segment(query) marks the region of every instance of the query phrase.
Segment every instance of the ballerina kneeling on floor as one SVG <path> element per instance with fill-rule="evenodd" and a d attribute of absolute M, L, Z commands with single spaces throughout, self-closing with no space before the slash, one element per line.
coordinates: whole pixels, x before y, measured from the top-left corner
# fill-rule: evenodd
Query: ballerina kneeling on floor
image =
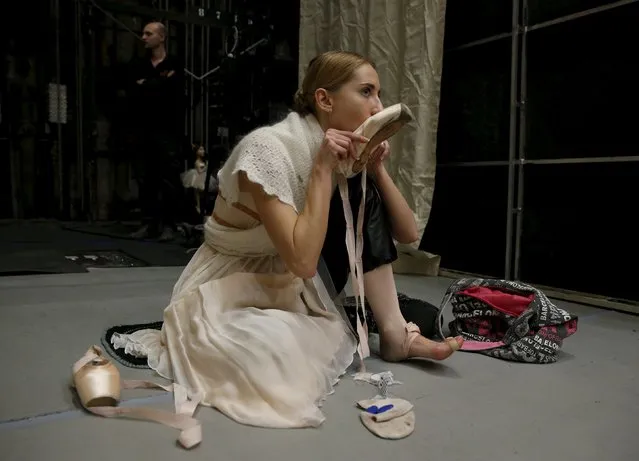
<path fill-rule="evenodd" d="M 461 336 L 438 343 L 421 336 L 418 325 L 403 317 L 399 305 L 391 264 L 397 257 L 393 239 L 405 244 L 419 239 L 413 214 L 382 163 L 389 154 L 388 138 L 411 117 L 407 108 L 399 104 L 382 112 L 379 77 L 372 64 L 361 56 L 346 52 L 327 52 L 310 61 L 301 90 L 296 94 L 294 111 L 278 124 L 257 129 L 242 139 L 218 174 L 219 192 L 213 213 L 205 226 L 205 241 L 179 277 L 164 315 L 162 331 L 144 330 L 114 338 L 116 345 L 147 359 L 150 369 L 199 395 L 202 404 L 214 407 L 242 424 L 285 428 L 318 426 L 325 420 L 319 406 L 359 351 L 362 358 L 367 355 L 365 326 L 352 327 L 329 291 L 340 293 L 354 271 L 356 292 L 365 293 L 379 330 L 381 358 L 392 362 L 416 357 L 443 360 L 462 346 Z M 322 260 L 330 276 L 321 277 L 316 269 Z"/>

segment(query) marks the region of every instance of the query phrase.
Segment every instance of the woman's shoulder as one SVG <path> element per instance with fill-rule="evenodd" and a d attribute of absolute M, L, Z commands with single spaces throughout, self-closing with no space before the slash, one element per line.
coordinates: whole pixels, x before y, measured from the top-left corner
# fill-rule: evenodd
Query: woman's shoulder
<path fill-rule="evenodd" d="M 299 115 L 292 112 L 284 119 L 276 123 L 259 127 L 252 130 L 239 140 L 234 149 L 233 154 L 239 157 L 259 153 L 260 158 L 267 155 L 274 156 L 273 161 L 283 160 L 290 161 L 293 154 L 297 158 L 302 151 L 308 150 L 305 133 L 299 129 Z"/>
<path fill-rule="evenodd" d="M 264 126 L 255 129 L 246 134 L 237 142 L 230 155 L 224 164 L 222 170 L 233 174 L 239 170 L 268 168 L 273 169 L 281 168 L 283 163 L 288 163 L 286 148 L 273 131 L 272 126 Z"/>
<path fill-rule="evenodd" d="M 283 149 L 284 147 L 276 131 L 273 126 L 263 126 L 254 129 L 242 137 L 237 143 L 233 151 L 240 151 L 256 147 L 266 148 L 275 151 Z"/>
<path fill-rule="evenodd" d="M 235 192 L 239 192 L 239 186 L 237 182 L 237 174 L 244 171 L 250 180 L 261 185 L 268 194 L 278 196 L 282 202 L 298 206 L 303 199 L 305 191 L 304 180 L 308 177 L 312 162 L 309 145 L 303 129 L 298 128 L 297 114 L 290 114 L 285 119 L 272 125 L 259 127 L 251 131 L 240 140 L 218 174 L 220 188 L 225 191 L 226 195 L 232 197 Z"/>
<path fill-rule="evenodd" d="M 294 112 L 290 112 L 287 116 L 280 120 L 267 125 L 261 126 L 254 129 L 241 138 L 238 145 L 243 142 L 248 143 L 253 143 L 257 142 L 270 143 L 287 144 L 293 138 L 303 135 L 302 131 L 299 127 L 300 123 L 300 116 Z"/>

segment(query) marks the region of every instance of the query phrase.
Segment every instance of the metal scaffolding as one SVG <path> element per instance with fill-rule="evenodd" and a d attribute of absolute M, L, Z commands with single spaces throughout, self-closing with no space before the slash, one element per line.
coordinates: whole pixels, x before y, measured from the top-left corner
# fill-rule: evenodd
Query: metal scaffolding
<path fill-rule="evenodd" d="M 527 158 L 527 141 L 526 137 L 527 115 L 528 36 L 531 32 L 540 30 L 607 11 L 628 6 L 639 0 L 621 0 L 598 7 L 533 24 L 529 24 L 529 0 L 512 0 L 512 20 L 510 32 L 497 34 L 446 49 L 446 53 L 477 47 L 498 41 L 511 39 L 510 100 L 508 160 L 484 161 L 468 161 L 439 163 L 438 167 L 460 168 L 493 167 L 497 166 L 508 167 L 508 188 L 506 216 L 506 235 L 503 278 L 511 280 L 521 280 L 521 266 L 523 219 L 525 208 L 524 183 L 524 173 L 527 165 L 549 165 L 628 162 L 639 162 L 639 156 L 625 156 L 531 159 Z M 610 304 L 609 299 L 602 304 Z"/>
<path fill-rule="evenodd" d="M 125 31 L 141 40 L 139 32 L 133 30 L 117 17 L 122 14 L 135 17 L 163 19 L 167 29 L 167 46 L 170 47 L 170 40 L 177 27 L 181 28 L 183 45 L 185 73 L 192 78 L 187 79 L 187 99 L 189 103 L 184 125 L 184 134 L 191 142 L 200 141 L 209 149 L 209 95 L 208 86 L 203 80 L 213 74 L 218 68 L 210 69 L 211 55 L 216 52 L 211 45 L 211 30 L 225 30 L 230 27 L 233 19 L 228 11 L 215 11 L 212 0 L 159 0 L 156 4 L 156 8 L 146 7 L 130 1 L 96 0 L 74 0 L 75 77 L 74 108 L 75 141 L 72 145 L 67 140 L 64 155 L 72 155 L 71 147 L 74 143 L 78 195 L 81 210 L 88 214 L 92 199 L 85 196 L 95 189 L 87 169 L 90 165 L 88 154 L 92 151 L 89 140 L 95 131 L 95 102 L 92 88 L 85 86 L 92 84 L 95 78 L 90 62 L 95 60 L 95 31 L 85 23 L 87 15 L 101 15 L 110 19 L 115 30 Z M 61 53 L 59 0 L 51 0 L 52 15 L 55 30 L 56 82 L 60 82 Z M 60 185 L 60 211 L 64 214 L 65 204 L 61 185 L 65 183 L 63 163 L 59 162 Z M 62 148 L 64 136 L 63 127 L 58 123 L 57 142 L 59 159 L 63 156 Z M 176 3 L 181 6 L 176 13 Z M 193 91 L 197 84 L 199 91 Z M 231 2 L 226 2 L 228 8 Z"/>
<path fill-rule="evenodd" d="M 524 188 L 525 182 L 524 172 L 530 171 L 529 165 L 567 165 L 606 164 L 639 162 L 639 155 L 620 155 L 584 157 L 578 154 L 574 157 L 554 158 L 543 158 L 549 155 L 534 156 L 539 158 L 528 158 L 531 145 L 527 137 L 527 127 L 530 121 L 528 94 L 528 80 L 529 72 L 528 61 L 529 33 L 610 11 L 628 7 L 639 0 L 618 0 L 598 7 L 531 24 L 529 17 L 529 0 L 513 0 L 510 32 L 502 33 L 446 48 L 447 53 L 479 47 L 495 42 L 510 40 L 511 50 L 508 145 L 508 158 L 503 160 L 459 161 L 439 162 L 437 166 L 458 171 L 463 168 L 501 167 L 508 170 L 505 231 L 506 237 L 503 264 L 503 278 L 510 280 L 521 280 L 522 272 L 522 248 L 522 236 L 524 232 L 524 216 L 526 212 Z M 603 295 L 579 293 L 556 286 L 543 288 L 556 297 L 572 301 L 591 303 L 598 306 L 639 313 L 639 303 L 622 299 L 616 299 Z M 441 269 L 443 273 L 461 276 L 473 274 L 457 271 L 452 268 Z"/>

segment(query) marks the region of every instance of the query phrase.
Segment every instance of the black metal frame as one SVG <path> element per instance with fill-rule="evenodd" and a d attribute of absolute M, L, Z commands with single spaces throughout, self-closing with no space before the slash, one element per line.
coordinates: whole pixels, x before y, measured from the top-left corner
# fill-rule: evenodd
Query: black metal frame
<path fill-rule="evenodd" d="M 527 68 L 527 39 L 530 32 L 639 2 L 639 0 L 620 0 L 598 7 L 578 12 L 530 26 L 528 22 L 528 0 L 512 0 L 512 31 L 477 40 L 444 50 L 446 53 L 471 48 L 511 37 L 511 57 L 509 155 L 507 161 L 474 161 L 438 163 L 439 168 L 458 168 L 500 166 L 508 166 L 508 187 L 506 231 L 506 248 L 504 260 L 504 279 L 520 280 L 521 241 L 523 228 L 524 198 L 524 170 L 526 165 L 574 164 L 597 163 L 638 162 L 639 156 L 547 159 L 526 159 L 526 138 Z"/>
<path fill-rule="evenodd" d="M 149 7 L 141 6 L 133 2 L 125 0 L 78 0 L 85 3 L 94 5 L 110 12 L 131 14 L 156 18 L 163 21 L 169 21 L 178 22 L 184 24 L 191 24 L 209 27 L 226 27 L 233 22 L 234 16 L 227 13 L 211 10 L 209 1 L 208 6 L 204 6 L 198 7 L 204 10 L 204 15 L 200 17 L 199 13 L 185 14 L 176 13 L 168 10 L 168 6 L 165 10 L 159 10 Z M 168 1 L 165 0 L 167 5 Z"/>

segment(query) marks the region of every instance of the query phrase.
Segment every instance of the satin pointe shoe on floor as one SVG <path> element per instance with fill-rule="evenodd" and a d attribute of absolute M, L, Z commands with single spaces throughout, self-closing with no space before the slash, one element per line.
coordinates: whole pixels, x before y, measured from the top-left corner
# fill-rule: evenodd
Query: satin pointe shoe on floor
<path fill-rule="evenodd" d="M 102 351 L 93 346 L 87 352 L 84 357 L 77 362 L 73 368 L 73 386 L 76 390 L 84 407 L 116 406 L 120 400 L 121 390 L 121 384 L 120 373 L 116 366 L 102 355 Z"/>
<path fill-rule="evenodd" d="M 183 386 L 176 384 L 166 386 L 148 381 L 134 380 L 121 380 L 119 371 L 115 365 L 105 357 L 101 348 L 95 345 L 90 347 L 87 351 L 72 367 L 72 387 L 76 389 L 82 405 L 89 412 L 102 417 L 124 417 L 158 423 L 181 431 L 177 442 L 185 448 L 189 449 L 199 445 L 202 439 L 201 424 L 192 416 L 201 400 L 202 395 L 189 393 Z M 153 408 L 131 407 L 118 407 L 122 388 L 127 389 L 161 389 L 174 394 L 176 414 Z"/>

